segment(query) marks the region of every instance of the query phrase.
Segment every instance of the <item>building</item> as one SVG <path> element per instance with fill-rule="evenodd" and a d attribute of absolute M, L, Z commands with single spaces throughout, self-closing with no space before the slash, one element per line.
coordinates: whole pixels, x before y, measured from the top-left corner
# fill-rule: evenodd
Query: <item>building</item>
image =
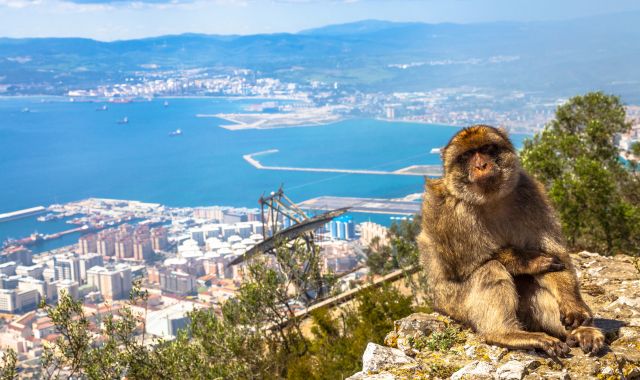
<path fill-rule="evenodd" d="M 103 256 L 97 253 L 91 253 L 79 257 L 79 261 L 80 277 L 83 283 L 87 281 L 87 271 L 91 268 L 95 266 L 99 266 L 103 265 Z"/>
<path fill-rule="evenodd" d="M 153 251 L 161 251 L 165 249 L 168 245 L 167 230 L 163 227 L 157 227 L 150 230 L 150 236 L 151 244 Z"/>
<path fill-rule="evenodd" d="M 50 295 L 49 288 L 55 288 L 49 285 L 45 282 L 43 280 L 39 280 L 31 277 L 21 277 L 18 283 L 18 290 L 36 290 L 39 294 L 40 299 L 48 300 L 52 299 L 53 294 Z"/>
<path fill-rule="evenodd" d="M 16 270 L 17 266 L 16 262 L 12 261 L 8 262 L 7 262 L 0 264 L 0 274 L 11 275 L 12 275 L 16 274 Z"/>
<path fill-rule="evenodd" d="M 58 300 L 60 299 L 63 291 L 73 299 L 78 299 L 79 295 L 79 284 L 77 281 L 65 280 L 61 280 L 56 283 Z"/>
<path fill-rule="evenodd" d="M 144 261 L 152 255 L 153 253 L 151 241 L 150 239 L 145 239 L 135 238 L 133 245 L 133 256 L 134 260 L 140 261 Z"/>
<path fill-rule="evenodd" d="M 127 298 L 132 288 L 132 279 L 131 268 L 125 264 L 116 264 L 118 265 L 108 267 L 96 266 L 87 271 L 88 284 L 95 286 L 106 300 L 115 300 L 125 298 Z"/>
<path fill-rule="evenodd" d="M 80 261 L 78 256 L 68 253 L 70 254 L 63 254 L 54 256 L 54 260 L 55 280 L 68 280 L 77 282 L 81 282 L 80 269 Z"/>
<path fill-rule="evenodd" d="M 133 258 L 133 240 L 129 237 L 119 237 L 115 243 L 115 257 L 119 259 Z"/>
<path fill-rule="evenodd" d="M 365 222 L 360 224 L 360 240 L 362 244 L 366 246 L 370 246 L 373 240 L 377 237 L 379 245 L 383 246 L 388 244 L 388 229 L 385 227 L 379 224 L 371 222 Z"/>
<path fill-rule="evenodd" d="M 96 248 L 96 252 L 102 256 L 115 256 L 115 231 L 110 229 L 101 231 L 97 234 Z"/>
<path fill-rule="evenodd" d="M 189 322 L 188 313 L 194 310 L 194 304 L 191 302 L 179 302 L 161 310 L 148 313 L 146 320 L 146 329 L 147 333 L 166 339 L 171 339 L 175 338 L 180 330 L 186 328 Z"/>
<path fill-rule="evenodd" d="M 33 264 L 35 265 L 27 266 L 17 266 L 15 270 L 15 274 L 22 276 L 36 278 L 41 278 L 43 274 L 44 268 L 44 266 L 40 264 Z"/>
<path fill-rule="evenodd" d="M 97 236 L 94 234 L 88 234 L 80 237 L 78 242 L 79 250 L 80 254 L 87 255 L 85 254 L 93 253 L 97 252 Z"/>
<path fill-rule="evenodd" d="M 39 302 L 40 296 L 37 290 L 33 289 L 22 290 L 18 289 L 0 289 L 0 312 L 13 313 L 32 310 L 36 309 Z"/>
<path fill-rule="evenodd" d="M 333 239 L 342 240 L 351 240 L 355 239 L 355 225 L 351 217 L 352 216 L 344 215 L 334 219 L 328 223 L 325 227 L 329 232 Z"/>
<path fill-rule="evenodd" d="M 159 281 L 161 290 L 167 293 L 184 296 L 195 294 L 196 290 L 196 277 L 187 273 L 169 270 L 159 271 Z"/>

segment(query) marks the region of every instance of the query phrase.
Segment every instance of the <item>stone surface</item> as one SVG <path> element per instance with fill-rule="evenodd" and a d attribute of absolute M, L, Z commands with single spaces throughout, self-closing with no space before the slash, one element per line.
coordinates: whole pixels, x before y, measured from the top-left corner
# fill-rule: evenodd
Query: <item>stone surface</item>
<path fill-rule="evenodd" d="M 486 362 L 478 361 L 473 361 L 454 373 L 450 378 L 452 380 L 475 379 L 493 379 L 493 375 L 496 369 L 493 365 Z"/>
<path fill-rule="evenodd" d="M 510 360 L 499 367 L 496 371 L 496 379 L 501 380 L 519 380 L 523 379 L 525 375 L 527 375 L 530 369 L 533 369 L 539 366 L 539 362 L 532 360 L 521 361 L 517 360 Z"/>
<path fill-rule="evenodd" d="M 395 367 L 415 364 L 416 362 L 413 358 L 409 357 L 400 350 L 393 348 L 383 346 L 373 343 L 369 343 L 363 356 L 363 372 L 367 373 L 372 372 L 379 371 L 388 367 L 394 366 Z"/>
<path fill-rule="evenodd" d="M 626 256 L 603 257 L 595 253 L 583 252 L 572 256 L 580 280 L 583 297 L 594 313 L 594 324 L 603 330 L 607 339 L 608 349 L 595 356 L 585 355 L 579 348 L 573 348 L 568 358 L 552 359 L 541 353 L 530 351 L 511 351 L 484 343 L 477 335 L 446 317 L 435 313 L 417 313 L 395 322 L 394 329 L 385 339 L 385 347 L 369 343 L 363 359 L 363 371 L 351 376 L 351 380 L 430 379 L 495 379 L 499 380 L 578 379 L 640 379 L 640 274 L 633 264 L 633 258 Z M 445 335 L 451 344 L 445 346 L 432 343 Z"/>

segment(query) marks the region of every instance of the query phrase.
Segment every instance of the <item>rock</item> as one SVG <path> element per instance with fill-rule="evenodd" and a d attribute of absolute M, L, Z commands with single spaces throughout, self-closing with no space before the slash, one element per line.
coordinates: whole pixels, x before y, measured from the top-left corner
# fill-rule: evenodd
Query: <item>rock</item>
<path fill-rule="evenodd" d="M 535 368 L 540 365 L 537 361 L 531 360 L 525 362 L 514 360 L 510 360 L 498 368 L 496 372 L 496 379 L 503 380 L 519 380 L 523 379 L 530 369 Z"/>
<path fill-rule="evenodd" d="M 408 365 L 417 366 L 417 362 L 412 358 L 408 356 L 400 350 L 393 348 L 383 346 L 373 343 L 369 343 L 367 346 L 363 356 L 363 373 L 376 372 L 384 369 L 387 367 L 392 366 L 396 367 Z"/>
<path fill-rule="evenodd" d="M 346 379 L 347 380 L 396 380 L 397 378 L 396 376 L 389 373 L 369 374 L 367 374 L 363 372 L 359 372 Z"/>
<path fill-rule="evenodd" d="M 486 362 L 478 361 L 473 361 L 454 373 L 450 378 L 451 380 L 474 379 L 493 379 L 493 374 L 497 368 L 491 364 Z"/>
<path fill-rule="evenodd" d="M 608 348 L 597 355 L 586 355 L 578 348 L 572 348 L 570 356 L 553 360 L 543 353 L 534 351 L 510 350 L 484 343 L 482 338 L 447 317 L 437 314 L 416 313 L 394 323 L 394 328 L 385 339 L 387 347 L 369 344 L 363 358 L 363 371 L 353 376 L 351 380 L 430 379 L 487 379 L 506 380 L 510 379 L 529 380 L 556 379 L 640 379 L 640 280 L 640 275 L 633 265 L 632 258 L 618 255 L 608 259 L 595 253 L 583 252 L 572 256 L 575 266 L 583 271 L 580 281 L 582 295 L 595 314 L 594 325 L 602 330 L 605 335 Z M 587 272 L 599 267 L 591 277 Z"/>

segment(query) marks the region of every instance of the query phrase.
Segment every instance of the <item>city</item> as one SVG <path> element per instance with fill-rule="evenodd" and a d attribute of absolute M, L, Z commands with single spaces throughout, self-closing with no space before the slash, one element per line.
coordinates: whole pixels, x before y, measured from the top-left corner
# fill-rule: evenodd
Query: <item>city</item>
<path fill-rule="evenodd" d="M 149 294 L 145 323 L 149 344 L 158 338 L 171 339 L 188 324 L 188 312 L 198 308 L 213 308 L 218 311 L 223 302 L 233 297 L 243 278 L 244 263 L 231 266 L 232 262 L 265 238 L 260 209 L 219 207 L 171 208 L 159 204 L 107 199 L 87 199 L 37 210 L 43 223 L 56 218 L 66 218 L 74 224 L 86 226 L 76 243 L 36 255 L 18 241 L 6 242 L 0 254 L 0 345 L 16 350 L 23 369 L 38 367 L 43 343 L 54 340 L 59 336 L 51 322 L 39 306 L 43 302 L 55 304 L 62 291 L 83 302 L 83 308 L 96 324 L 105 313 L 117 314 L 118 309 L 128 300 L 134 283 L 138 282 Z M 350 216 L 342 216 L 329 222 L 317 232 L 317 244 L 321 250 L 321 266 L 323 273 L 337 275 L 336 289 L 344 291 L 369 279 L 369 270 L 363 265 L 366 250 L 373 240 L 385 245 L 388 228 L 372 222 L 354 223 Z M 283 218 L 277 222 L 284 229 L 293 223 L 289 218 Z M 297 301 L 292 310 L 303 310 L 305 305 Z M 133 311 L 143 316 L 144 310 L 134 307 Z"/>

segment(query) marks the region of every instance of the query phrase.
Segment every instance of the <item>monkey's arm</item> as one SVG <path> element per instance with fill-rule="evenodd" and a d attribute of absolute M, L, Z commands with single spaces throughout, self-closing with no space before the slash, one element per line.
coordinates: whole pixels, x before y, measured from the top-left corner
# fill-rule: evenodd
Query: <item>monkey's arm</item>
<path fill-rule="evenodd" d="M 564 269 L 565 265 L 555 256 L 548 256 L 541 253 L 532 251 L 516 250 L 510 247 L 500 249 L 497 253 L 496 258 L 500 263 L 504 265 L 508 272 L 513 275 L 529 274 L 534 275 L 550 272 L 560 271 Z"/>
<path fill-rule="evenodd" d="M 565 326 L 574 328 L 581 325 L 591 325 L 593 314 L 582 298 L 579 287 L 579 282 L 573 265 L 570 257 L 566 249 L 559 239 L 555 239 L 550 236 L 546 236 L 542 241 L 542 247 L 544 251 L 558 258 L 565 265 L 565 269 L 561 271 L 541 274 L 536 276 L 539 284 L 549 290 L 554 296 L 559 304 L 561 315 L 561 320 Z"/>

